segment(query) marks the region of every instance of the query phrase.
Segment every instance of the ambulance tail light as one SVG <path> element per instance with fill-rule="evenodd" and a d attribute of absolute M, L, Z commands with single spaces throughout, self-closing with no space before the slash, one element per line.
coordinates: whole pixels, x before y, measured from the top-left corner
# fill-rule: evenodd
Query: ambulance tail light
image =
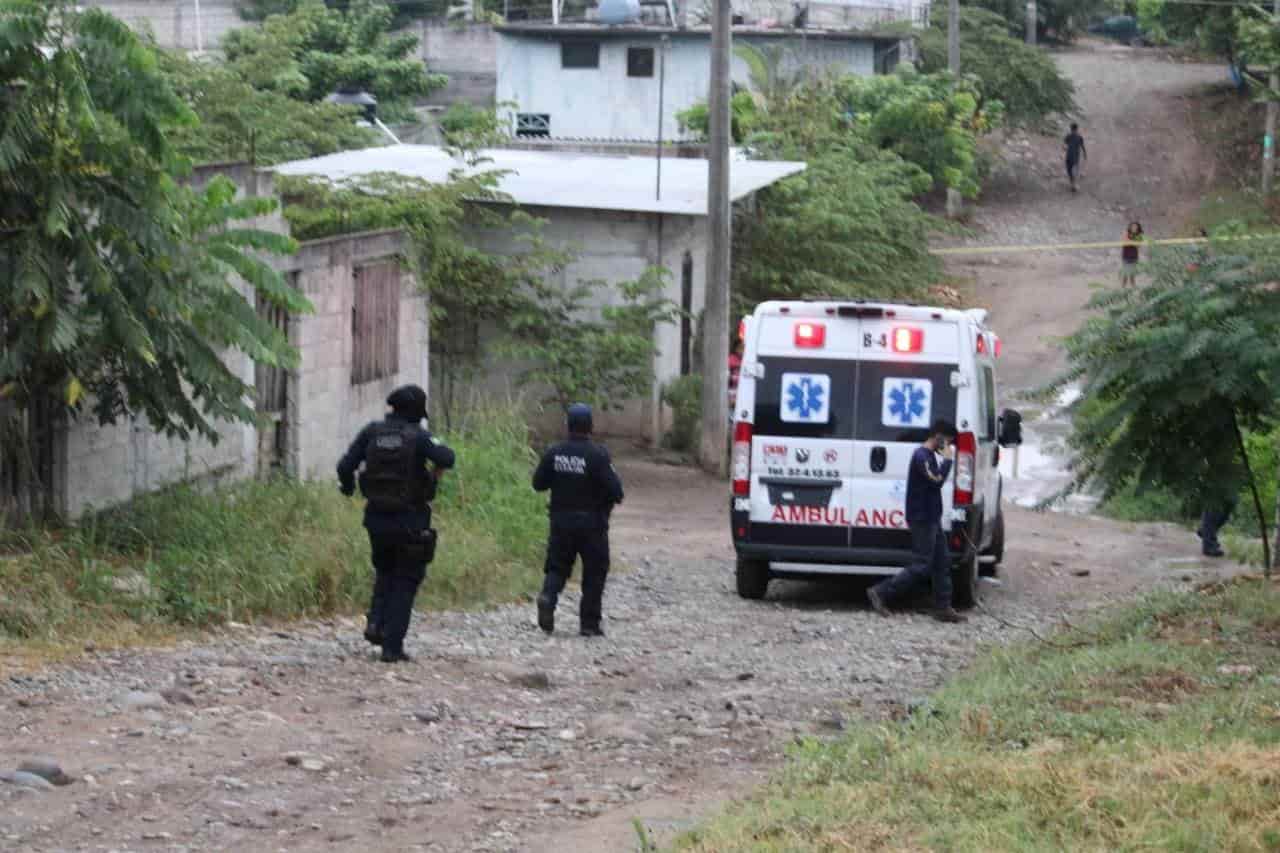
<path fill-rule="evenodd" d="M 733 480 L 732 485 L 732 491 L 735 496 L 748 496 L 750 488 L 751 447 L 753 430 L 752 424 L 741 421 L 735 424 L 731 467 Z"/>
<path fill-rule="evenodd" d="M 970 432 L 959 433 L 956 439 L 954 505 L 959 506 L 968 506 L 972 504 L 973 497 L 976 455 L 976 438 L 974 433 Z"/>
<path fill-rule="evenodd" d="M 994 336 L 994 354 L 996 358 L 1000 357 L 1002 353 L 1002 344 L 1001 340 L 998 336 Z"/>
<path fill-rule="evenodd" d="M 795 346 L 799 348 L 823 348 L 825 341 L 825 325 L 821 323 L 809 322 L 799 322 L 795 325 L 794 336 Z"/>
<path fill-rule="evenodd" d="M 891 347 L 894 353 L 920 353 L 923 348 L 923 329 L 908 327 L 898 327 L 893 329 L 891 337 Z"/>

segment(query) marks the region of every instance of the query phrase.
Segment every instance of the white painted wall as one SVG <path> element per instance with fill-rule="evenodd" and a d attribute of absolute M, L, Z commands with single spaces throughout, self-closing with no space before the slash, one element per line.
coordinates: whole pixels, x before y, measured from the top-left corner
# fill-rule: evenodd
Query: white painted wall
<path fill-rule="evenodd" d="M 593 69 L 562 69 L 559 39 L 499 32 L 497 47 L 497 103 L 514 103 L 516 108 L 503 107 L 502 114 L 514 131 L 516 113 L 549 113 L 552 137 L 652 140 L 658 137 L 659 75 L 650 78 L 627 77 L 627 48 L 660 46 L 659 38 L 642 33 L 633 38 L 609 37 L 600 40 L 600 67 Z M 689 138 L 679 128 L 675 115 L 706 99 L 709 86 L 709 39 L 706 34 L 673 35 L 667 46 L 662 127 L 663 139 Z M 734 39 L 762 46 L 783 47 L 785 68 L 804 66 L 816 71 L 826 68 L 862 75 L 874 74 L 874 42 L 866 40 L 743 37 Z M 750 81 L 746 64 L 735 55 L 733 62 L 733 81 L 745 86 Z"/>

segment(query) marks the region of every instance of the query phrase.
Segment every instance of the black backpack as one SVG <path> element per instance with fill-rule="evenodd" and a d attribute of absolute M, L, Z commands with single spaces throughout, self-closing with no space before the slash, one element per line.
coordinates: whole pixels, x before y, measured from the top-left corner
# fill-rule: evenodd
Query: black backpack
<path fill-rule="evenodd" d="M 427 471 L 421 471 L 416 475 L 418 429 L 415 424 L 407 426 L 388 423 L 374 424 L 366 451 L 364 470 L 360 478 L 361 491 L 373 511 L 391 513 L 405 512 L 424 509 L 427 501 L 426 489 Z"/>

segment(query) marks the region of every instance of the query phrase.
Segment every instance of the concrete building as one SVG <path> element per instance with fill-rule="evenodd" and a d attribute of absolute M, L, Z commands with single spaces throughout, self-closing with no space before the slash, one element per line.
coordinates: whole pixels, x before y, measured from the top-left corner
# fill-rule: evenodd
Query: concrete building
<path fill-rule="evenodd" d="M 661 165 L 661 189 L 658 185 L 658 163 L 654 157 L 594 155 L 559 151 L 492 150 L 483 153 L 488 160 L 483 167 L 501 173 L 499 191 L 512 203 L 545 222 L 541 235 L 549 245 L 574 249 L 576 260 L 555 274 L 554 283 L 567 287 L 582 281 L 618 282 L 636 279 L 650 267 L 664 267 L 671 273 L 666 297 L 694 316 L 703 308 L 705 290 L 707 162 L 701 159 L 665 159 Z M 275 167 L 277 172 L 288 175 L 311 175 L 334 181 L 384 171 L 441 183 L 464 164 L 438 147 L 404 145 L 341 153 Z M 600 417 L 600 431 L 655 440 L 662 434 L 661 385 L 691 370 L 694 329 L 691 320 L 677 325 L 664 325 L 655 330 L 654 386 L 649 398 L 632 402 L 621 415 Z M 731 170 L 731 195 L 738 202 L 782 178 L 802 171 L 805 164 L 736 159 Z M 468 239 L 475 245 L 495 253 L 517 252 L 523 244 L 508 231 L 472 230 Z M 519 387 L 519 371 L 514 365 L 493 365 L 487 389 L 500 394 Z M 602 299 L 616 298 L 616 291 L 604 290 Z"/>
<path fill-rule="evenodd" d="M 710 79 L 710 30 L 705 27 L 678 28 L 673 26 L 521 23 L 497 27 L 497 101 L 504 119 L 514 136 L 640 140 L 689 138 L 681 128 L 676 115 L 707 99 Z M 778 54 L 781 73 L 833 71 L 863 75 L 889 72 L 902 60 L 910 60 L 911 42 L 901 34 L 859 29 L 831 30 L 736 26 L 733 41 Z M 734 83 L 748 89 L 751 83 L 746 62 L 735 54 L 732 69 Z"/>
<path fill-rule="evenodd" d="M 227 354 L 230 369 L 256 390 L 258 424 L 220 423 L 217 444 L 199 437 L 184 441 L 159 435 L 143 416 L 100 426 L 88 407 L 80 420 L 31 428 L 30 466 L 18 455 L 18 441 L 0 442 L 0 517 L 46 503 L 59 515 L 70 520 L 178 482 L 228 481 L 278 471 L 308 478 L 333 477 L 333 466 L 358 427 L 382 415 L 386 396 L 399 383 L 427 381 L 429 332 L 427 302 L 400 262 L 407 245 L 401 231 L 349 235 L 304 243 L 297 254 L 274 261 L 313 305 L 314 313 L 292 317 L 260 301 L 259 312 L 284 331 L 301 355 L 299 368 L 289 371 L 257 365 L 244 353 Z M 197 185 L 225 173 L 248 195 L 272 195 L 272 175 L 241 165 L 203 167 L 194 178 Z M 281 231 L 286 227 L 279 214 L 255 226 Z M 0 404 L 0 422 L 7 415 Z"/>

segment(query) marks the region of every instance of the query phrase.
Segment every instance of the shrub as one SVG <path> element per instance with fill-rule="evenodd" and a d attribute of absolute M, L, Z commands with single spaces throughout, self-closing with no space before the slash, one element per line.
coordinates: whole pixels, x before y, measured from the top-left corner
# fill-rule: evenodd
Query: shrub
<path fill-rule="evenodd" d="M 691 451 L 698 447 L 700 432 L 701 396 L 702 376 L 694 374 L 682 376 L 666 385 L 662 392 L 662 402 L 673 409 L 673 425 L 664 438 L 664 444 L 671 449 L 683 452 Z"/>

